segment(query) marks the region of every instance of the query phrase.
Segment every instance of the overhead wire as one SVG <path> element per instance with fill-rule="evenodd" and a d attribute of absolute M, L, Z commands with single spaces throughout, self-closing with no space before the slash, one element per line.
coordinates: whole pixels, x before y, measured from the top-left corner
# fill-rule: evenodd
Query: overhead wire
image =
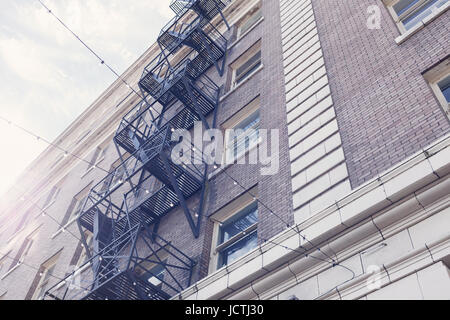
<path fill-rule="evenodd" d="M 121 76 L 98 54 L 85 42 L 67 25 L 46 5 L 40 0 L 38 0 L 41 5 L 67 30 L 86 48 L 98 59 L 101 64 L 106 66 L 113 74 L 131 90 L 144 101 L 146 101 L 144 97 L 143 97 Z M 262 201 L 256 197 L 240 183 L 230 175 L 226 171 L 226 170 L 222 170 L 234 183 L 238 185 L 242 188 L 265 208 L 273 215 L 276 217 L 289 228 L 296 232 L 302 239 L 310 244 L 314 248 L 319 252 L 325 256 L 326 258 L 331 260 L 331 262 L 326 261 L 333 265 L 333 267 L 337 266 L 346 267 L 341 265 L 337 262 L 332 257 L 327 254 L 303 235 L 301 231 L 294 227 L 279 215 L 277 214 L 268 206 Z M 153 111 L 157 112 L 153 107 Z M 110 172 L 105 170 L 108 174 Z M 267 241 L 272 241 L 270 240 L 264 239 Z M 325 259 L 322 260 L 327 261 Z"/>

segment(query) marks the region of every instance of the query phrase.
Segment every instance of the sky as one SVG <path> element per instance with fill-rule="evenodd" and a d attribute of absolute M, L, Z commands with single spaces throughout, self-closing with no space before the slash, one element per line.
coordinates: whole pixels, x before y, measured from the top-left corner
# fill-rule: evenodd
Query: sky
<path fill-rule="evenodd" d="M 52 141 L 74 120 L 117 78 L 90 53 L 41 6 L 37 0 L 0 0 L 0 115 L 32 131 L 38 135 Z M 154 42 L 160 30 L 173 15 L 169 7 L 170 0 L 41 0 L 120 74 L 124 71 Z M 23 133 L 0 119 L 0 195 L 9 188 L 24 169 L 47 147 L 45 143 Z"/>

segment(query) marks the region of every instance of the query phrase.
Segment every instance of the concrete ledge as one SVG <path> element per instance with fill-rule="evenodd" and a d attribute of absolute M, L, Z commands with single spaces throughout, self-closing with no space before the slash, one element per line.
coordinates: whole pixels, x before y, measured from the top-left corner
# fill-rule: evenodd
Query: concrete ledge
<path fill-rule="evenodd" d="M 248 254 L 195 284 L 196 289 L 202 292 L 201 299 L 213 299 L 225 296 L 230 293 L 230 289 L 237 290 L 242 287 L 269 272 L 264 266 L 263 258 L 264 253 L 274 249 L 273 242 L 279 244 L 285 241 L 294 247 L 292 249 L 298 250 L 311 249 L 311 243 L 318 245 L 327 240 L 337 236 L 344 230 L 349 228 L 368 217 L 377 213 L 385 207 L 391 206 L 390 210 L 403 210 L 410 213 L 410 203 L 401 207 L 393 207 L 382 186 L 407 171 L 410 175 L 409 184 L 398 187 L 396 194 L 408 192 L 412 194 L 430 184 L 431 178 L 434 173 L 433 168 L 429 164 L 430 154 L 434 159 L 435 163 L 442 163 L 439 167 L 440 175 L 448 174 L 450 170 L 449 159 L 447 155 L 450 145 L 450 135 L 446 135 L 432 146 L 406 160 L 402 163 L 352 192 L 334 205 L 314 215 L 306 221 L 295 227 L 302 231 L 307 237 L 308 241 L 301 239 L 299 247 L 295 248 L 299 235 L 290 228 L 284 231 Z M 272 269 L 288 260 L 294 253 L 276 249 L 278 260 L 269 261 L 268 267 Z M 190 288 L 180 295 L 189 299 L 195 296 L 195 290 Z M 403 216 L 402 212 L 397 211 L 397 220 Z M 228 279 L 226 287 L 224 280 L 219 279 L 224 276 Z M 301 264 L 307 263 L 308 259 L 302 258 Z M 425 173 L 420 171 L 427 167 Z M 437 180 L 438 176 L 434 175 L 433 179 Z M 421 219 L 425 219 L 426 215 L 422 215 Z M 185 296 L 188 291 L 191 295 Z M 442 182 L 447 183 L 448 178 Z M 174 299 L 180 298 L 177 295 Z"/>

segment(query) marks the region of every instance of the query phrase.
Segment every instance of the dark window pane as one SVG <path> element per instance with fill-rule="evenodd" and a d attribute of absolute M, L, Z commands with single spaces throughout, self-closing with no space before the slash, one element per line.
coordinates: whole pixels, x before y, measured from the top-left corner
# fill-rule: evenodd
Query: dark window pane
<path fill-rule="evenodd" d="M 421 7 L 407 18 L 403 20 L 403 24 L 408 31 L 410 29 L 427 16 L 432 13 L 431 7 L 435 5 L 438 1 L 439 0 L 431 0 L 431 1 L 427 3 Z"/>
<path fill-rule="evenodd" d="M 258 11 L 254 13 L 253 14 L 240 28 L 240 32 L 241 36 L 243 34 L 251 28 L 255 23 L 259 21 L 262 16 L 262 12 L 261 9 L 258 9 Z"/>
<path fill-rule="evenodd" d="M 236 215 L 236 217 L 224 224 L 221 228 L 221 232 L 220 243 L 223 243 L 257 223 L 258 219 L 258 212 L 257 203 L 254 203 L 246 208 L 242 211 Z"/>
<path fill-rule="evenodd" d="M 447 85 L 443 90 L 443 92 L 442 90 L 444 96 L 446 99 L 446 101 L 450 103 L 450 85 Z"/>
<path fill-rule="evenodd" d="M 409 9 L 420 1 L 421 0 L 400 0 L 395 6 L 394 4 L 394 9 L 399 17 L 401 15 L 404 13 Z"/>
<path fill-rule="evenodd" d="M 446 101 L 450 103 L 450 76 L 447 77 L 447 78 L 443 80 L 438 84 L 440 89 L 441 90 L 443 94 L 446 99 Z"/>
<path fill-rule="evenodd" d="M 252 250 L 257 247 L 257 233 L 256 231 L 243 238 L 227 248 L 222 250 L 220 253 L 219 268 L 223 266 L 231 263 L 240 257 L 244 255 Z"/>
<path fill-rule="evenodd" d="M 154 285 L 159 288 L 161 288 L 164 280 L 165 268 L 163 265 L 159 264 L 148 270 L 147 272 L 146 267 L 138 267 L 137 272 L 140 278 Z M 167 263 L 167 261 L 163 261 L 163 263 Z"/>
<path fill-rule="evenodd" d="M 259 60 L 249 69 L 238 76 L 236 80 L 236 84 L 238 84 L 245 80 L 245 79 L 253 73 L 256 69 L 260 67 L 261 64 L 261 60 Z"/>

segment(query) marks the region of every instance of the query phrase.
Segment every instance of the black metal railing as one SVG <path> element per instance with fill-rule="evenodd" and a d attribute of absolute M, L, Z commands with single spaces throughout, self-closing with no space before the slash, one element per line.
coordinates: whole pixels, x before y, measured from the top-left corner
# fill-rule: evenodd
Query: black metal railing
<path fill-rule="evenodd" d="M 189 286 L 195 262 L 184 253 L 175 247 L 172 243 L 153 233 L 141 225 L 137 225 L 97 253 L 48 290 L 45 295 L 45 299 L 54 300 L 119 300 L 142 299 L 165 300 Z M 154 271 L 155 266 L 160 266 L 159 270 L 163 269 L 164 277 Z M 180 273 L 184 274 L 185 281 L 178 281 Z"/>

